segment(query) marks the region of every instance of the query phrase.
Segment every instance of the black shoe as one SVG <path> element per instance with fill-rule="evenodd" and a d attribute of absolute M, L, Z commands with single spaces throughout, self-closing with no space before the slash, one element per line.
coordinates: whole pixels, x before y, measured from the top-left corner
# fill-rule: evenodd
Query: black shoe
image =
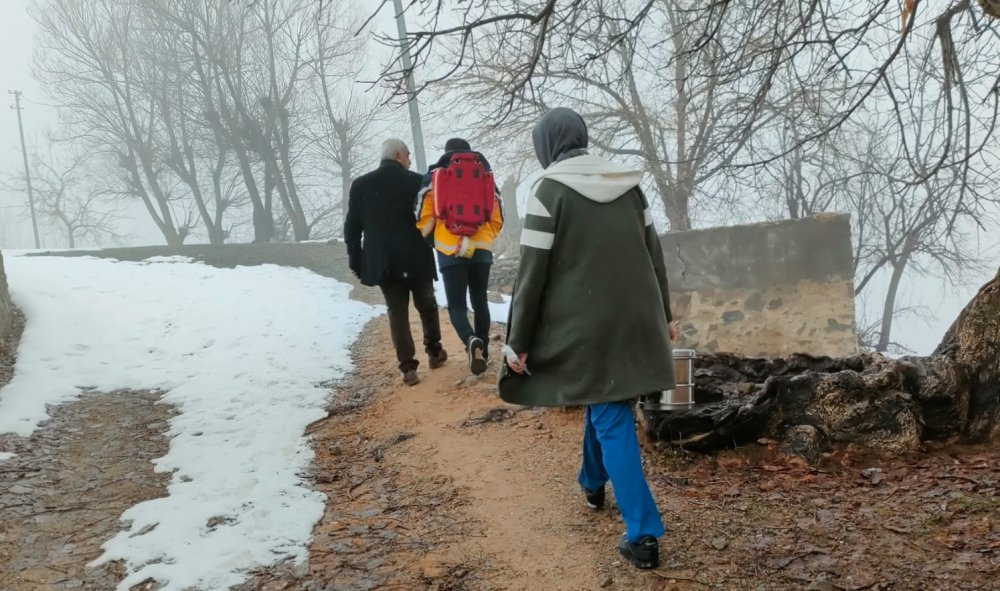
<path fill-rule="evenodd" d="M 487 364 L 485 356 L 485 343 L 477 337 L 470 338 L 467 346 L 467 350 L 469 358 L 470 370 L 475 375 L 479 375 L 485 372 L 487 368 Z"/>
<path fill-rule="evenodd" d="M 416 370 L 408 370 L 404 372 L 403 379 L 403 383 L 408 386 L 413 386 L 417 385 L 420 381 Z"/>
<path fill-rule="evenodd" d="M 435 354 L 429 356 L 429 368 L 433 370 L 433 369 L 437 369 L 443 366 L 448 358 L 447 352 L 442 348 Z"/>
<path fill-rule="evenodd" d="M 605 488 L 603 487 L 596 490 L 583 489 L 585 496 L 587 507 L 594 510 L 602 510 L 605 506 Z"/>
<path fill-rule="evenodd" d="M 620 554 L 635 566 L 640 569 L 650 569 L 657 568 L 659 564 L 658 541 L 653 536 L 647 536 L 634 543 L 628 542 L 627 538 L 624 534 L 620 540 L 618 546 Z"/>

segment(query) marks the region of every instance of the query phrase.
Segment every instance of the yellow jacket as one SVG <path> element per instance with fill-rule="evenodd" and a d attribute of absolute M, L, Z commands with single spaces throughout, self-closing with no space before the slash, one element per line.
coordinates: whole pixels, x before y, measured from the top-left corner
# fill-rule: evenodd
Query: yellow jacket
<path fill-rule="evenodd" d="M 443 254 L 449 256 L 459 256 L 465 258 L 471 258 L 477 250 L 483 250 L 492 251 L 492 244 L 501 231 L 504 221 L 501 200 L 496 196 L 492 215 L 490 221 L 483 224 L 473 236 L 457 236 L 449 232 L 444 223 L 439 223 L 434 214 L 434 198 L 432 189 L 428 186 L 418 196 L 419 205 L 417 227 L 425 238 L 429 238 L 433 232 L 434 248 Z"/>

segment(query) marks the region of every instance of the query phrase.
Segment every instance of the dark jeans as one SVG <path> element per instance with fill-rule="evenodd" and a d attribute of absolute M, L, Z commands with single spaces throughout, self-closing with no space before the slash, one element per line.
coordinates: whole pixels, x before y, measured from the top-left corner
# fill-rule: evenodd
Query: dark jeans
<path fill-rule="evenodd" d="M 474 336 L 483 339 L 484 343 L 488 343 L 491 319 L 488 303 L 487 290 L 491 266 L 489 263 L 463 261 L 443 268 L 441 271 L 443 278 L 451 323 L 464 345 Z M 467 295 L 473 307 L 475 330 L 470 324 L 468 316 Z"/>
<path fill-rule="evenodd" d="M 410 295 L 412 291 L 414 304 L 420 316 L 423 330 L 423 344 L 428 355 L 437 355 L 442 348 L 438 306 L 434 292 L 433 281 L 412 282 L 405 280 L 385 280 L 380 285 L 387 307 L 392 341 L 396 352 L 400 370 L 404 372 L 417 369 L 419 363 L 415 358 L 415 347 L 409 323 L 409 309 Z"/>

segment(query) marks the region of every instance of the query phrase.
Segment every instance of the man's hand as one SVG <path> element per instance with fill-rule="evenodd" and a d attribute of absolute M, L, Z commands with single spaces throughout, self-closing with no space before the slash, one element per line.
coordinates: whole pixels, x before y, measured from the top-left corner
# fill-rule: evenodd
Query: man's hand
<path fill-rule="evenodd" d="M 677 321 L 673 321 L 668 324 L 669 337 L 671 342 L 676 342 L 678 336 L 679 330 L 679 326 Z"/>
<path fill-rule="evenodd" d="M 507 357 L 507 363 L 510 370 L 520 375 L 524 374 L 526 370 L 526 361 L 529 355 L 525 353 L 518 354 L 518 359 L 516 362 Z"/>

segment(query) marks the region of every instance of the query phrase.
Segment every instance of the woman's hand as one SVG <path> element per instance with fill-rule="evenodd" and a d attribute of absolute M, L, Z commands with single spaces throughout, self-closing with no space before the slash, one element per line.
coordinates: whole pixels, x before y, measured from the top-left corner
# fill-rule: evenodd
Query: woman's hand
<path fill-rule="evenodd" d="M 679 330 L 679 326 L 677 320 L 668 323 L 669 338 L 672 343 L 676 341 L 678 336 Z"/>
<path fill-rule="evenodd" d="M 520 375 L 524 374 L 526 370 L 526 361 L 528 357 L 528 353 L 520 353 L 516 362 L 508 357 L 507 360 L 507 364 L 510 370 Z"/>

